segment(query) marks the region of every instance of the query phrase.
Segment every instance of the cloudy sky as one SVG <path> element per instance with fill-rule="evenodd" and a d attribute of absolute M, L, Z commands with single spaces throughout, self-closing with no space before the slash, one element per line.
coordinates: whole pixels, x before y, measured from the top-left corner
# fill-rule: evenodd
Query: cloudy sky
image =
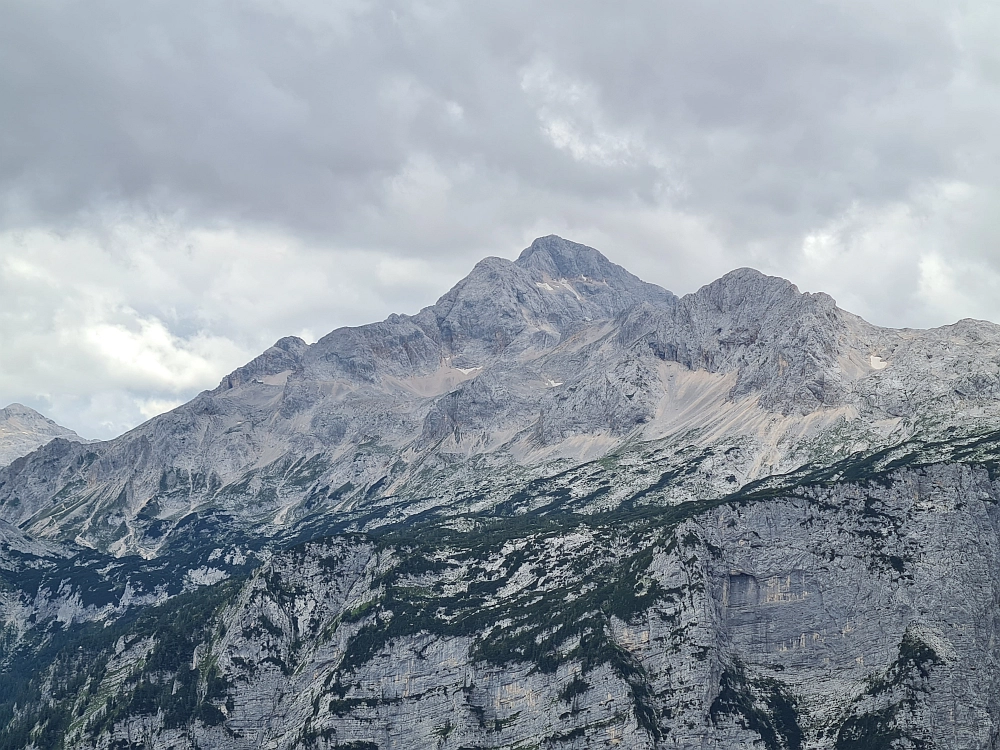
<path fill-rule="evenodd" d="M 969 317 L 1000 319 L 1000 5 L 993 1 L 887 0 L 622 0 L 618 2 L 283 0 L 6 1 L 0 7 L 0 402 L 25 402 L 89 437 L 110 437 L 202 390 L 285 334 L 313 339 L 340 325 L 358 324 L 429 305 L 486 254 L 513 257 L 537 235 L 555 233 L 592 245 L 637 274 L 679 293 L 690 292 L 734 267 L 748 265 L 789 278 L 806 291 L 829 291 L 841 305 L 881 325 L 927 327 Z"/>

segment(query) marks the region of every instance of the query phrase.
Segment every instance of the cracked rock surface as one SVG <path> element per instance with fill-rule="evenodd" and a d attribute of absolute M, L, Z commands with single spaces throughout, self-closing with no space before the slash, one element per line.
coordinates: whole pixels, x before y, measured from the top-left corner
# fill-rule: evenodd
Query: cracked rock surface
<path fill-rule="evenodd" d="M 0 748 L 340 748 L 672 748 L 785 750 L 998 747 L 998 616 L 1000 570 L 1000 327 L 971 320 L 927 331 L 880 329 L 842 310 L 825 294 L 802 294 L 787 281 L 742 268 L 683 298 L 641 281 L 590 248 L 551 236 L 536 241 L 515 261 L 488 257 L 431 308 L 366 326 L 336 330 L 312 345 L 288 337 L 193 400 L 111 441 L 89 445 L 58 438 L 0 468 Z"/>

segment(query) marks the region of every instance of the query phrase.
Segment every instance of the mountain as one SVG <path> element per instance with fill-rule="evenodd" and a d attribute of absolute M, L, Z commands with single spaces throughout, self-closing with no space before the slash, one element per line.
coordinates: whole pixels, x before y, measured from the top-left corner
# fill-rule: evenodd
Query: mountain
<path fill-rule="evenodd" d="M 634 465 L 630 452 L 654 451 L 664 471 L 689 462 L 686 451 L 696 446 L 705 453 L 706 467 L 669 484 L 673 500 L 723 495 L 748 482 L 919 436 L 929 439 L 994 423 L 998 412 L 1000 327 L 970 320 L 932 331 L 882 330 L 842 310 L 825 294 L 803 294 L 787 281 L 742 268 L 683 298 L 634 277 L 593 249 L 551 236 L 537 240 L 514 261 L 488 257 L 434 305 L 412 316 L 394 315 L 377 324 L 335 330 L 312 345 L 288 337 L 190 402 L 109 442 L 87 446 L 59 440 L 0 471 L 0 518 L 38 537 L 70 541 L 119 554 L 157 555 L 195 516 L 222 518 L 237 533 L 292 535 L 324 518 L 335 528 L 359 529 L 445 508 L 486 509 L 509 501 L 513 484 L 557 474 L 602 457 Z M 600 498 L 599 507 L 622 500 L 633 490 L 628 470 L 613 492 Z M 575 480 L 575 490 L 587 496 L 586 484 Z"/>
<path fill-rule="evenodd" d="M 972 319 L 932 330 L 882 329 L 838 308 L 826 294 L 804 294 L 788 281 L 741 268 L 683 298 L 639 280 L 591 248 L 550 236 L 537 240 L 514 261 L 489 257 L 430 308 L 365 326 L 338 329 L 311 345 L 288 337 L 190 402 L 111 441 L 85 445 L 58 438 L 0 470 L 0 727 L 0 750 L 7 748 L 543 748 L 985 748 L 1000 745 L 1000 459 L 1000 326 Z"/>
<path fill-rule="evenodd" d="M 7 465 L 15 459 L 25 455 L 56 438 L 79 442 L 87 442 L 72 430 L 61 426 L 29 407 L 14 403 L 0 410 L 0 466 Z"/>

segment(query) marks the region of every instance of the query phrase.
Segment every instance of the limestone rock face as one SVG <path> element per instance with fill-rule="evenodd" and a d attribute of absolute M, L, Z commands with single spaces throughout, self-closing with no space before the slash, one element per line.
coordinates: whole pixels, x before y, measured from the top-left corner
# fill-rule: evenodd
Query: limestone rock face
<path fill-rule="evenodd" d="M 77 442 L 87 442 L 72 430 L 61 426 L 29 407 L 14 403 L 0 410 L 0 466 L 5 466 L 17 458 L 26 455 L 56 438 L 60 438 Z"/>
<path fill-rule="evenodd" d="M 109 625 L 71 653 L 87 687 L 74 693 L 62 689 L 57 665 L 45 671 L 50 714 L 69 711 L 66 747 L 113 747 L 138 741 L 151 748 L 343 748 L 472 747 L 765 748 L 994 747 L 1000 727 L 997 598 L 1000 594 L 1000 484 L 979 464 L 945 463 L 874 471 L 859 481 L 825 486 L 808 482 L 776 492 L 640 515 L 536 516 L 530 528 L 516 518 L 474 519 L 380 536 L 340 535 L 277 553 L 246 579 L 231 579 L 172 599 L 126 625 Z M 18 721 L 36 722 L 29 706 Z"/>
<path fill-rule="evenodd" d="M 671 481 L 673 501 L 726 493 L 747 482 L 917 438 L 927 441 L 986 429 L 1000 417 L 1000 327 L 973 320 L 928 331 L 880 329 L 841 309 L 826 294 L 802 294 L 790 282 L 742 268 L 683 298 L 634 277 L 595 250 L 554 236 L 538 239 L 514 261 L 488 257 L 433 306 L 366 326 L 337 329 L 312 345 L 288 337 L 196 399 L 107 443 L 87 446 L 58 441 L 0 471 L 0 518 L 40 537 L 81 543 L 117 554 L 156 556 L 193 515 L 221 518 L 240 533 L 296 534 L 303 524 L 362 529 L 387 519 L 448 508 L 493 507 L 511 499 L 503 488 L 524 478 L 541 478 L 648 443 L 681 462 L 692 447 L 713 452 L 712 468 Z"/>
<path fill-rule="evenodd" d="M 84 445 L 59 437 L 0 469 L 0 748 L 240 748 L 370 750 L 377 748 L 693 748 L 727 750 L 983 749 L 1000 746 L 1000 327 L 971 319 L 929 331 L 881 329 L 841 309 L 825 294 L 802 294 L 789 282 L 742 268 L 683 298 L 639 280 L 589 247 L 546 236 L 512 261 L 488 257 L 433 306 L 367 326 L 338 329 L 312 345 L 288 337 L 190 402 L 109 442 Z"/>

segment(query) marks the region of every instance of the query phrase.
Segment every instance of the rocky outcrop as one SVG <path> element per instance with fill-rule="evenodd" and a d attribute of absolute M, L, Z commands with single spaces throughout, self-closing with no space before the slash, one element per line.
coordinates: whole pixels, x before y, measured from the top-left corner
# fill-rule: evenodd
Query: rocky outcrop
<path fill-rule="evenodd" d="M 266 351 L 246 365 L 227 375 L 212 393 L 217 394 L 247 384 L 282 385 L 286 382 L 289 374 L 301 364 L 302 356 L 309 347 L 302 339 L 293 336 L 282 338 Z"/>

